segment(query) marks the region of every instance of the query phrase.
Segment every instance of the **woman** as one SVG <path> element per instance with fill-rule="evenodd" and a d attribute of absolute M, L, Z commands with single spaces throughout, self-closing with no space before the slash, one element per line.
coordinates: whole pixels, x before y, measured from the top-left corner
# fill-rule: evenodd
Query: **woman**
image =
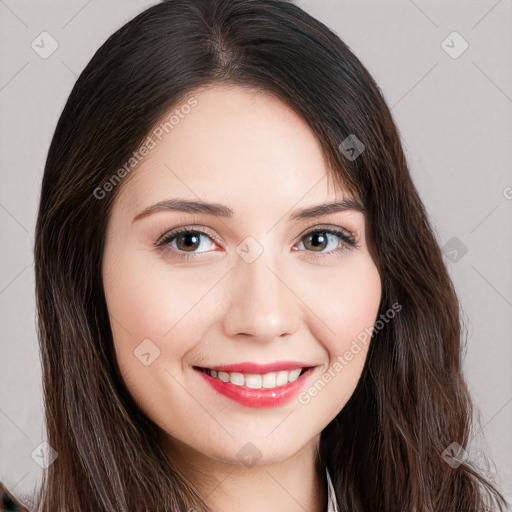
<path fill-rule="evenodd" d="M 35 250 L 38 307 L 48 442 L 57 455 L 44 474 L 38 511 L 246 510 L 373 511 L 476 511 L 486 507 L 504 508 L 504 500 L 488 480 L 460 457 L 470 438 L 471 402 L 460 368 L 461 333 L 457 300 L 422 203 L 411 180 L 395 124 L 378 88 L 362 64 L 335 34 L 290 2 L 272 0 L 168 0 L 150 8 L 122 27 L 100 48 L 77 81 L 56 128 L 43 177 Z"/>

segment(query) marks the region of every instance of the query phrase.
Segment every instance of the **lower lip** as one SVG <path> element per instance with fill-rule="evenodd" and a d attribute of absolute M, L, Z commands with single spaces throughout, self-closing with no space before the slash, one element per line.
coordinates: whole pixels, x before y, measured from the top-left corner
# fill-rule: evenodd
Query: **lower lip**
<path fill-rule="evenodd" d="M 211 385 L 214 390 L 244 406 L 256 408 L 267 408 L 280 406 L 292 400 L 309 379 L 312 375 L 314 368 L 308 368 L 298 379 L 283 386 L 270 389 L 263 388 L 255 389 L 244 386 L 240 386 L 212 377 L 203 371 L 197 370 L 207 382 Z"/>

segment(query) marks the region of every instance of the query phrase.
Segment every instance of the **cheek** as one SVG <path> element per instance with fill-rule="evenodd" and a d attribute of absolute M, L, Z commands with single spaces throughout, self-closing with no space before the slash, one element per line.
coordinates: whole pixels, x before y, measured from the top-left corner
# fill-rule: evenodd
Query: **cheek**
<path fill-rule="evenodd" d="M 160 414 L 171 414 L 176 410 L 180 395 L 180 387 L 171 376 L 176 374 L 183 356 L 194 345 L 194 340 L 199 338 L 198 314 L 194 309 L 187 311 L 198 299 L 194 293 L 194 286 L 184 286 L 175 278 L 179 275 L 164 271 L 161 266 L 152 264 L 147 252 L 139 249 L 125 248 L 123 257 L 116 259 L 115 264 L 109 266 L 108 253 L 106 252 L 106 270 L 103 275 L 105 295 L 111 326 L 117 362 L 124 382 L 136 404 L 151 418 L 158 418 Z M 168 401 L 170 396 L 176 397 L 173 402 Z M 191 317 L 197 321 L 191 323 Z"/>
<path fill-rule="evenodd" d="M 321 290 L 321 293 L 315 293 L 314 298 L 309 291 L 313 310 L 322 321 L 317 324 L 322 333 L 318 332 L 316 338 L 324 341 L 331 356 L 342 354 L 358 335 L 373 326 L 377 316 L 381 297 L 381 281 L 377 268 L 369 255 L 365 254 L 347 260 L 346 264 L 336 272 L 326 272 L 324 276 L 317 275 L 316 284 L 316 290 Z"/>
<path fill-rule="evenodd" d="M 147 338 L 158 340 L 171 337 L 174 329 L 179 328 L 181 321 L 190 322 L 189 318 L 196 312 L 189 305 L 198 303 L 204 291 L 199 276 L 194 275 L 192 281 L 189 274 L 181 270 L 173 271 L 171 267 L 158 262 L 154 254 L 148 254 L 148 250 L 126 247 L 124 251 L 124 256 L 118 259 L 110 272 L 104 271 L 104 284 L 106 300 L 113 327 L 120 333 L 119 339 L 129 337 L 133 342 Z"/>
<path fill-rule="evenodd" d="M 309 296 L 315 315 L 310 316 L 311 320 L 310 329 L 316 339 L 321 341 L 328 354 L 328 362 L 321 373 L 299 397 L 299 402 L 310 406 L 320 416 L 328 415 L 332 419 L 342 409 L 352 394 L 362 373 L 371 337 L 371 330 L 377 317 L 381 296 L 381 280 L 377 268 L 369 255 L 363 257 L 352 258 L 336 273 L 328 272 L 325 276 L 317 275 L 316 284 L 317 293 L 313 294 L 309 291 Z M 321 395 L 322 399 L 314 398 Z M 319 288 L 323 293 L 318 293 Z"/>
<path fill-rule="evenodd" d="M 175 335 L 186 322 L 190 326 L 189 318 L 197 314 L 193 310 L 187 315 L 187 306 L 197 301 L 194 292 L 194 286 L 181 286 L 176 278 L 179 274 L 163 271 L 162 266 L 151 264 L 153 257 L 147 254 L 147 250 L 125 247 L 122 258 L 109 258 L 109 254 L 106 250 L 105 269 L 103 275 L 105 295 L 118 363 L 123 376 L 133 380 L 137 373 L 144 374 L 144 362 L 156 361 L 146 368 L 156 367 L 164 360 L 168 361 L 174 358 L 180 358 L 188 349 L 186 342 L 194 339 L 194 332 L 187 337 Z M 108 263 L 115 260 L 115 264 Z"/>
<path fill-rule="evenodd" d="M 105 252 L 104 288 L 118 365 L 124 381 L 136 401 L 142 409 L 146 410 L 151 400 L 164 401 L 163 396 L 169 397 L 168 386 L 178 386 L 168 374 L 181 375 L 181 366 L 212 323 L 215 312 L 215 305 L 206 295 L 218 277 L 207 270 L 197 270 L 189 272 L 182 268 L 173 269 L 138 247 L 123 247 L 122 256 L 109 258 L 109 252 Z"/>

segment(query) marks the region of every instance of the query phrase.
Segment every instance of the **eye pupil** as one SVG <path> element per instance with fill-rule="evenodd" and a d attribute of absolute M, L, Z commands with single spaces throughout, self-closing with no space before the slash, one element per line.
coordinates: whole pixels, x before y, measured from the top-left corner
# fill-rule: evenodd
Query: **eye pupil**
<path fill-rule="evenodd" d="M 307 238 L 308 242 L 310 240 L 314 240 L 316 241 L 312 243 L 313 248 L 318 249 L 318 248 L 323 249 L 325 248 L 325 244 L 329 242 L 328 241 L 326 234 L 322 232 L 318 232 L 316 233 L 310 234 Z M 317 241 L 320 240 L 319 242 Z"/>
<path fill-rule="evenodd" d="M 190 249 L 194 250 L 199 246 L 200 240 L 200 235 L 196 233 L 192 232 L 183 233 L 177 236 L 177 245 L 179 249 Z M 186 240 L 184 245 L 179 242 L 182 240 Z M 192 244 L 192 247 L 189 245 Z"/>

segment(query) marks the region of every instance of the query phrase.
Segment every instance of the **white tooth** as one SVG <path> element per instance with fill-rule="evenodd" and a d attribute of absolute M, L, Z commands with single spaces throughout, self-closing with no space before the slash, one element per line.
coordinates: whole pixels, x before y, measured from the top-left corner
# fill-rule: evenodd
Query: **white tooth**
<path fill-rule="evenodd" d="M 233 384 L 240 386 L 244 386 L 244 375 L 241 373 L 233 372 L 229 374 L 229 381 Z"/>
<path fill-rule="evenodd" d="M 270 373 L 264 374 L 262 380 L 262 387 L 265 388 L 272 388 L 276 387 L 276 377 L 277 373 L 276 372 L 272 372 Z"/>
<path fill-rule="evenodd" d="M 245 374 L 237 372 L 228 373 L 220 371 L 210 370 L 210 374 L 214 377 L 224 382 L 230 382 L 235 385 L 248 387 L 254 389 L 264 388 L 269 389 L 286 385 L 289 382 L 293 382 L 299 378 L 302 368 L 298 368 L 290 371 L 270 372 L 266 374 Z"/>
<path fill-rule="evenodd" d="M 299 376 L 302 370 L 303 369 L 297 369 L 290 371 L 288 375 L 288 380 L 289 382 L 293 382 L 298 379 Z"/>
<path fill-rule="evenodd" d="M 276 387 L 282 386 L 288 383 L 288 371 L 281 371 L 277 373 L 276 382 Z"/>
<path fill-rule="evenodd" d="M 245 377 L 245 386 L 250 388 L 259 389 L 262 387 L 262 378 L 260 374 L 246 374 Z"/>
<path fill-rule="evenodd" d="M 228 382 L 229 380 L 229 374 L 225 372 L 219 371 L 217 375 L 217 376 L 220 380 L 224 382 Z"/>

